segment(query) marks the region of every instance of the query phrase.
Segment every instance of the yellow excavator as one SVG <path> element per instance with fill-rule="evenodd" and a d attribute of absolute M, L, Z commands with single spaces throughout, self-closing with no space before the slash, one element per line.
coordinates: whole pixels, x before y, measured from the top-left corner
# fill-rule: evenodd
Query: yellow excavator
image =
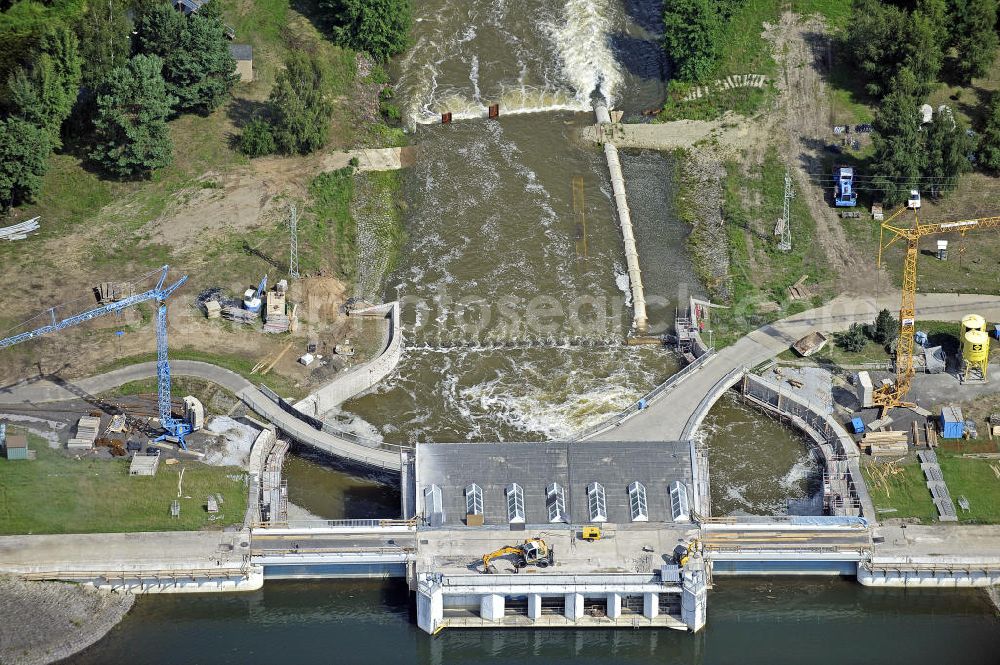
<path fill-rule="evenodd" d="M 483 573 L 496 573 L 496 567 L 491 563 L 494 559 L 508 555 L 514 555 L 513 561 L 515 568 L 515 572 L 529 565 L 535 565 L 542 569 L 554 564 L 554 550 L 540 538 L 527 539 L 520 545 L 505 546 L 482 556 Z"/>
<path fill-rule="evenodd" d="M 701 547 L 701 543 L 699 539 L 693 539 L 686 545 L 679 545 L 675 548 L 674 557 L 676 563 L 681 567 L 685 567 L 694 554 L 700 551 Z"/>

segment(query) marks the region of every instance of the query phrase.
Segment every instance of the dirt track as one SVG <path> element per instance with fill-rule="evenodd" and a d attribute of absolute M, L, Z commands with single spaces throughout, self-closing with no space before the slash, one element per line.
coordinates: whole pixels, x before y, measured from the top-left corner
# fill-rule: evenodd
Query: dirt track
<path fill-rule="evenodd" d="M 785 11 L 777 25 L 765 24 L 764 37 L 770 41 L 780 68 L 777 84 L 780 93 L 775 114 L 768 120 L 769 130 L 763 133 L 769 141 L 783 134 L 786 140 L 775 142 L 786 163 L 794 167 L 795 188 L 804 198 L 816 223 L 816 241 L 820 244 L 835 275 L 838 292 L 859 295 L 871 292 L 877 276 L 877 270 L 871 258 L 851 249 L 853 243 L 846 235 L 836 212 L 829 204 L 829 193 L 814 185 L 808 175 L 821 171 L 821 153 L 832 126 L 829 100 L 825 80 L 831 55 L 829 34 L 822 18 L 804 17 Z"/>

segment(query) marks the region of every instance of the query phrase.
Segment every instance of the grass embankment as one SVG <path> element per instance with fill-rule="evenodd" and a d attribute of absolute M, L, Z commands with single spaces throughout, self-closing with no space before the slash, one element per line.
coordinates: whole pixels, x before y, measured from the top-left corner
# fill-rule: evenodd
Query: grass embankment
<path fill-rule="evenodd" d="M 785 166 L 772 146 L 767 152 L 759 171 L 746 172 L 742 165 L 733 161 L 725 163 L 726 174 L 723 184 L 723 216 L 730 265 L 732 308 L 712 310 L 713 326 L 716 347 L 728 345 L 748 330 L 817 305 L 830 295 L 831 277 L 823 250 L 813 240 L 815 222 L 801 197 L 793 198 L 790 205 L 792 249 L 786 252 L 778 250 L 774 230 L 774 222 L 782 216 Z M 787 290 L 804 275 L 808 276 L 807 284 L 815 293 L 810 301 L 792 301 Z"/>
<path fill-rule="evenodd" d="M 212 467 L 197 462 L 185 461 L 169 466 L 161 462 L 156 477 L 129 477 L 128 472 L 129 461 L 122 459 L 75 459 L 64 451 L 51 449 L 45 440 L 29 434 L 29 447 L 38 452 L 36 461 L 11 461 L 0 458 L 0 534 L 42 534 L 160 531 L 218 528 L 242 522 L 246 508 L 246 490 L 243 471 L 234 467 Z M 210 515 L 204 508 L 208 494 L 222 494 L 224 501 L 217 516 Z M 172 500 L 179 500 L 181 508 L 180 517 L 174 519 L 169 514 Z M 183 468 L 182 496 L 178 498 L 178 481 Z"/>
<path fill-rule="evenodd" d="M 1000 460 L 980 459 L 961 457 L 965 453 L 1000 452 L 1000 448 L 984 435 L 978 439 L 967 441 L 942 441 L 937 450 L 937 454 L 944 478 L 956 507 L 960 522 L 990 524 L 1000 523 L 1000 480 L 990 465 L 1000 465 Z M 876 482 L 878 475 L 872 468 L 876 463 L 865 459 L 864 474 L 876 508 L 895 508 L 895 512 L 881 512 L 879 518 L 915 518 L 924 523 L 935 523 L 938 515 L 922 471 L 915 457 L 899 465 L 900 472 L 888 475 L 886 483 Z M 958 506 L 958 498 L 963 496 L 969 500 L 970 509 L 967 513 Z"/>

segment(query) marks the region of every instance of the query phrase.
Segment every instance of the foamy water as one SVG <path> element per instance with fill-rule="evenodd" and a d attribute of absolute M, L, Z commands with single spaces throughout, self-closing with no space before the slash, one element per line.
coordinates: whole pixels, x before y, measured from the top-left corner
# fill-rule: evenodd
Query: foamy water
<path fill-rule="evenodd" d="M 591 107 L 591 97 L 595 92 L 612 102 L 623 76 L 609 39 L 621 15 L 616 0 L 513 0 L 506 2 L 474 0 L 460 4 L 427 2 L 418 8 L 414 46 L 403 59 L 400 84 L 408 101 L 408 116 L 413 124 L 439 123 L 441 113 L 450 112 L 455 120 L 486 117 L 490 104 L 499 104 L 503 116 L 554 111 L 588 111 Z"/>

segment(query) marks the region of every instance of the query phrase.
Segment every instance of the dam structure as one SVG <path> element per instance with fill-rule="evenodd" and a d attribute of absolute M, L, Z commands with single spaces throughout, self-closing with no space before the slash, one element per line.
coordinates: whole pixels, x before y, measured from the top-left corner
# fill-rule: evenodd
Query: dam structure
<path fill-rule="evenodd" d="M 605 155 L 607 162 L 622 236 L 633 311 L 633 329 L 637 335 L 644 335 L 648 327 L 648 319 L 645 296 L 640 269 L 638 251 L 631 215 L 627 199 L 624 178 L 617 148 L 614 143 L 614 136 L 612 120 L 607 106 L 603 101 L 595 104 L 595 111 L 598 127 L 601 131 Z M 610 128 L 611 132 L 604 132 L 604 128 Z"/>

